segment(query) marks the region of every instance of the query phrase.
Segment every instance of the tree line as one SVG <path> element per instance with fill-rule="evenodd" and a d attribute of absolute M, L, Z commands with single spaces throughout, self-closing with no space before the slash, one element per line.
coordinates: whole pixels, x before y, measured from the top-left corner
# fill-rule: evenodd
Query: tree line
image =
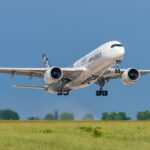
<path fill-rule="evenodd" d="M 62 113 L 59 115 L 58 111 L 56 110 L 55 109 L 54 113 L 50 113 L 46 114 L 44 118 L 42 119 L 38 117 L 30 117 L 26 120 L 74 120 L 75 119 L 74 114 L 66 112 Z M 94 116 L 91 114 L 87 114 L 81 119 L 84 120 L 94 120 Z"/>
<path fill-rule="evenodd" d="M 50 113 L 46 114 L 43 118 L 37 117 L 39 116 L 35 117 L 33 116 L 28 118 L 26 119 L 28 120 L 74 120 L 75 118 L 73 113 L 64 112 L 59 114 L 57 110 L 55 111 L 53 112 L 55 113 Z M 131 117 L 127 116 L 128 115 L 124 112 L 113 112 L 109 113 L 107 112 L 103 112 L 102 115 L 101 120 L 132 120 Z M 20 120 L 19 114 L 18 113 L 14 111 L 9 109 L 4 109 L 6 110 L 0 110 L 0 120 Z M 136 116 L 137 120 L 150 120 L 150 111 L 147 110 L 145 111 L 138 112 Z M 91 114 L 85 114 L 82 118 L 81 120 L 95 120 L 94 116 Z"/>

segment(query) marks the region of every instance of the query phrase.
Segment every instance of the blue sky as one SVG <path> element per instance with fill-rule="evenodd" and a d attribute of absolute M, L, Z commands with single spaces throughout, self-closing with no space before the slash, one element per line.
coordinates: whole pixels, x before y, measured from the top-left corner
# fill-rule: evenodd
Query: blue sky
<path fill-rule="evenodd" d="M 100 45 L 108 41 L 114 40 L 118 40 L 123 43 L 126 49 L 126 56 L 120 67 L 122 68 L 135 67 L 141 69 L 150 69 L 150 15 L 150 0 L 128 0 L 124 1 L 118 0 L 78 0 L 74 1 L 68 0 L 57 0 L 53 1 L 47 0 L 28 0 L 24 1 L 16 0 L 0 0 L 0 67 L 43 67 L 41 56 L 44 51 L 47 55 L 52 65 L 56 65 L 62 67 L 70 66 L 76 60 Z M 18 76 L 11 80 L 9 75 L 0 74 L 0 109 L 10 108 L 18 112 L 23 120 L 31 116 L 38 116 L 42 117 L 46 114 L 55 110 L 59 110 L 60 113 L 65 111 L 74 113 L 77 119 L 81 119 L 84 114 L 88 113 L 92 113 L 97 119 L 101 119 L 101 113 L 105 111 L 109 112 L 114 111 L 124 111 L 135 120 L 136 118 L 136 112 L 148 109 L 150 110 L 149 87 L 150 75 L 142 77 L 136 84 L 129 86 L 123 85 L 120 79 L 111 81 L 105 87 L 109 92 L 109 97 L 96 97 L 94 92 L 98 89 L 98 85 L 93 85 L 87 88 L 75 91 L 67 97 L 61 97 L 38 90 L 26 89 L 21 89 L 11 88 L 11 85 L 17 84 L 26 85 L 45 85 L 44 80 L 35 78 L 29 82 L 28 77 Z"/>

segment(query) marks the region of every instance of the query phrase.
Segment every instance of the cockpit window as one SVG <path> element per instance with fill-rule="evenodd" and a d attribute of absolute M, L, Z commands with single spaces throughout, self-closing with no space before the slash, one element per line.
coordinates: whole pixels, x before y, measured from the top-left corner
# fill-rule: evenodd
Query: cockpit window
<path fill-rule="evenodd" d="M 117 47 L 123 47 L 123 45 L 121 44 L 114 44 L 110 47 L 112 48 Z"/>

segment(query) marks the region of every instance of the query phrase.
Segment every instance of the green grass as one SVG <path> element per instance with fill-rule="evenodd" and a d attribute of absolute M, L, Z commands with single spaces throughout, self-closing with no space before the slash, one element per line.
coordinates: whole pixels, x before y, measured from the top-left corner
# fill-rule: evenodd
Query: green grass
<path fill-rule="evenodd" d="M 0 121 L 0 150 L 150 150 L 150 121 L 141 122 L 135 121 L 113 121 L 115 122 L 110 121 L 106 122 L 102 121 L 81 122 L 81 121 L 39 121 Z"/>

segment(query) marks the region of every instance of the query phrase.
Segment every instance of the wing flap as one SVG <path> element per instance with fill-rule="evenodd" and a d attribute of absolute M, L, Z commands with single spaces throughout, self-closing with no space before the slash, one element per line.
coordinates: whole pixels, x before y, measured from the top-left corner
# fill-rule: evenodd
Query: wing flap
<path fill-rule="evenodd" d="M 48 88 L 48 86 L 30 86 L 18 85 L 14 85 L 11 87 L 20 88 L 26 88 L 39 89 L 43 89 L 44 90 Z"/>
<path fill-rule="evenodd" d="M 141 75 L 145 75 L 150 74 L 150 70 L 139 70 L 140 74 Z"/>
<path fill-rule="evenodd" d="M 12 74 L 13 76 L 16 75 L 23 75 L 27 76 L 40 77 L 44 77 L 44 76 L 46 69 L 47 68 L 0 68 L 0 73 Z"/>
<path fill-rule="evenodd" d="M 64 78 L 66 78 L 72 80 L 80 76 L 80 74 L 84 72 L 85 70 L 86 72 L 86 69 L 82 67 L 80 68 L 81 67 L 77 68 L 61 68 L 63 72 Z"/>

